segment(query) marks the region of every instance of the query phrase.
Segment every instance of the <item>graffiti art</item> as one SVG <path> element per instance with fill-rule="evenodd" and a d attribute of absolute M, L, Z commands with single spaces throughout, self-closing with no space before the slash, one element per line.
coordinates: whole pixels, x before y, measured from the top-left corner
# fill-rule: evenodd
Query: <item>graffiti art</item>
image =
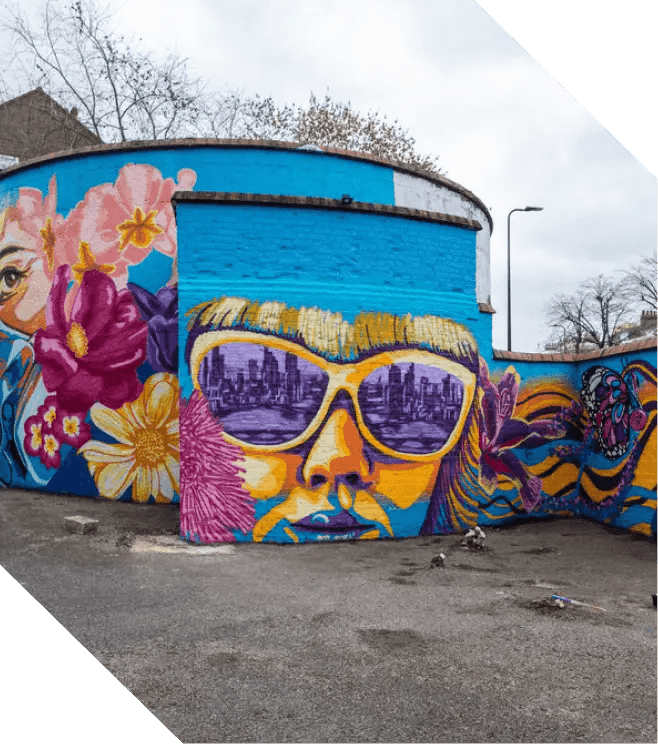
<path fill-rule="evenodd" d="M 112 499 L 169 501 L 178 499 L 179 478 L 177 349 L 176 234 L 171 195 L 176 188 L 192 188 L 196 177 L 192 170 L 180 170 L 176 182 L 150 165 L 128 164 L 121 168 L 115 181 L 93 186 L 66 216 L 57 211 L 57 176 L 51 177 L 47 195 L 34 188 L 19 188 L 17 199 L 0 213 L 0 335 L 2 366 L 2 457 L 0 461 L 0 481 L 3 485 L 98 493 Z M 154 293 L 141 286 L 141 278 L 154 282 L 140 267 L 153 250 L 168 258 L 170 269 Z"/>
<path fill-rule="evenodd" d="M 255 504 L 250 539 L 298 542 L 407 536 L 455 531 L 477 523 L 481 495 L 494 489 L 499 474 L 519 484 L 521 509 L 531 510 L 538 501 L 541 485 L 510 449 L 530 439 L 544 442 L 564 431 L 555 421 L 524 422 L 513 416 L 519 379 L 511 368 L 497 386 L 490 382 L 473 337 L 464 326 L 439 316 L 402 317 L 384 313 L 364 313 L 347 323 L 339 313 L 226 297 L 190 310 L 187 357 L 195 391 L 217 422 L 217 433 L 241 455 L 232 462 L 241 469 L 242 485 Z M 182 510 L 187 498 L 183 484 Z"/>
<path fill-rule="evenodd" d="M 630 359 L 615 355 L 604 363 L 565 363 L 548 373 L 542 364 L 513 366 L 483 358 L 471 327 L 439 314 L 397 314 L 345 306 L 342 310 L 282 303 L 275 292 L 265 302 L 234 295 L 208 299 L 207 282 L 180 282 L 184 300 L 179 299 L 178 274 L 195 275 L 193 251 L 179 267 L 172 193 L 195 186 L 196 172 L 178 169 L 175 180 L 149 164 L 123 164 L 110 181 L 91 186 L 59 211 L 57 177 L 52 175 L 45 190 L 19 186 L 0 212 L 0 485 L 141 502 L 180 502 L 180 536 L 192 542 L 256 541 L 307 542 L 406 537 L 462 531 L 476 525 L 504 524 L 517 519 L 579 514 L 650 536 L 656 532 L 656 368 L 648 351 Z M 179 326 L 179 300 L 188 317 L 187 330 Z M 184 342 L 179 385 L 179 332 Z M 229 277 L 239 295 L 241 278 Z"/>

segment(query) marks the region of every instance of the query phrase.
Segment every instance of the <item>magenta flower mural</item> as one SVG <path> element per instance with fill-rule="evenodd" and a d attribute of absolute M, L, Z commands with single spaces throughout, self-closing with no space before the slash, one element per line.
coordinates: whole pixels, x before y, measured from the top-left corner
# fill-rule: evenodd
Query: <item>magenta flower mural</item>
<path fill-rule="evenodd" d="M 142 319 L 148 324 L 149 332 L 147 343 L 147 360 L 155 371 L 176 373 L 178 368 L 178 296 L 177 287 L 164 287 L 158 290 L 155 295 L 135 284 L 129 283 L 128 287 L 140 311 Z"/>
<path fill-rule="evenodd" d="M 161 172 L 155 167 L 144 164 L 128 164 L 121 169 L 115 183 L 105 183 L 90 189 L 84 198 L 67 217 L 67 224 L 71 237 L 68 244 L 69 263 L 74 264 L 79 261 L 79 242 L 90 244 L 95 262 L 100 266 L 113 267 L 111 274 L 118 287 L 123 288 L 127 282 L 129 266 L 141 263 L 153 249 L 173 258 L 176 253 L 176 229 L 171 197 L 175 190 L 191 190 L 196 182 L 196 173 L 190 169 L 183 169 L 178 172 L 176 182 L 171 178 L 163 179 Z"/>
<path fill-rule="evenodd" d="M 42 463 L 48 468 L 59 468 L 61 463 L 61 446 L 67 444 L 76 449 L 81 446 L 91 438 L 91 427 L 85 421 L 86 412 L 70 412 L 65 410 L 56 396 L 49 396 L 38 409 L 37 414 L 28 418 L 24 425 L 24 442 L 25 450 L 32 456 L 39 457 Z"/>
<path fill-rule="evenodd" d="M 187 402 L 182 398 L 180 403 L 181 479 L 180 506 L 180 533 L 183 538 L 192 542 L 235 542 L 234 530 L 239 530 L 245 535 L 255 524 L 254 500 L 245 489 L 240 474 L 243 470 L 236 464 L 244 461 L 241 450 L 224 439 L 222 426 L 209 410 L 207 401 L 200 392 L 194 391 Z"/>
<path fill-rule="evenodd" d="M 47 327 L 35 334 L 34 345 L 36 361 L 42 366 L 43 381 L 48 391 L 56 393 L 59 402 L 66 410 L 87 411 L 96 401 L 111 408 L 118 408 L 127 402 L 135 400 L 141 394 L 142 386 L 137 377 L 136 370 L 146 357 L 146 341 L 148 330 L 128 290 L 119 291 L 109 276 L 95 269 L 84 272 L 69 318 L 65 308 L 67 290 L 71 273 L 70 266 L 62 266 L 57 270 L 49 296 L 46 311 Z"/>
<path fill-rule="evenodd" d="M 558 437 L 564 435 L 564 427 L 556 421 L 543 420 L 528 423 L 522 419 L 513 417 L 518 393 L 520 378 L 517 372 L 511 367 L 507 369 L 497 385 L 490 381 L 486 365 L 481 361 L 480 371 L 483 394 L 481 405 L 482 425 L 480 435 L 481 452 L 479 482 L 490 496 L 498 485 L 498 476 L 504 476 L 517 483 L 524 508 L 528 512 L 532 511 L 541 499 L 541 479 L 533 475 L 511 450 L 515 447 L 537 443 L 545 439 Z"/>

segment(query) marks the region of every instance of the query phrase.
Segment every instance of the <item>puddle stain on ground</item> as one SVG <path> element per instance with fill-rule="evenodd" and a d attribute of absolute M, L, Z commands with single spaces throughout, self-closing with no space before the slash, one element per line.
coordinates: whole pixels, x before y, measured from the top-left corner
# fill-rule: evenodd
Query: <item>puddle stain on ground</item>
<path fill-rule="evenodd" d="M 423 636 L 411 630 L 369 629 L 357 629 L 357 632 L 362 641 L 374 650 L 378 652 L 425 653 L 427 644 Z"/>
<path fill-rule="evenodd" d="M 462 570 L 478 572 L 489 573 L 500 573 L 501 569 L 497 568 L 483 567 L 474 566 L 469 564 L 456 563 L 447 564 L 447 568 L 454 568 Z"/>
<path fill-rule="evenodd" d="M 415 586 L 417 585 L 417 582 L 412 580 L 407 579 L 396 576 L 390 576 L 388 579 L 390 582 L 398 585 Z"/>

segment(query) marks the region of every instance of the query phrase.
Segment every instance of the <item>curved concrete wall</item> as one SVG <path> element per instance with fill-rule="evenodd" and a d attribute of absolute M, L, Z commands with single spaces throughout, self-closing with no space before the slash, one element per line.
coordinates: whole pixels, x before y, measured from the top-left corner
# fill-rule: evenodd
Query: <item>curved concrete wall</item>
<path fill-rule="evenodd" d="M 476 524 L 499 524 L 519 518 L 578 513 L 645 534 L 655 534 L 656 369 L 654 349 L 633 347 L 602 360 L 503 358 L 492 352 L 489 298 L 489 213 L 477 197 L 450 181 L 349 153 L 315 152 L 280 143 L 181 142 L 111 146 L 39 160 L 0 174 L 0 351 L 2 391 L 1 484 L 132 501 L 181 501 L 181 535 L 192 541 L 257 540 L 288 542 L 407 536 L 461 530 Z"/>

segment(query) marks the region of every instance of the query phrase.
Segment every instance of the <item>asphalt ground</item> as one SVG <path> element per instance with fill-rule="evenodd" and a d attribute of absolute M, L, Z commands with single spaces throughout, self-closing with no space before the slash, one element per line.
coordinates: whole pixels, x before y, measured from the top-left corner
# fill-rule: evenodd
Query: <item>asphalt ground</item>
<path fill-rule="evenodd" d="M 458 535 L 403 540 L 283 546 L 243 544 L 214 551 L 186 547 L 176 539 L 178 513 L 173 505 L 144 506 L 8 490 L 0 497 L 0 563 L 183 742 L 362 742 L 656 742 L 656 613 L 651 600 L 656 588 L 656 543 L 577 518 L 535 522 L 488 530 L 483 551 L 464 549 Z M 63 529 L 63 517 L 76 514 L 99 519 L 97 534 L 70 534 Z M 551 604 L 552 593 L 604 608 Z M 433 567 L 432 560 L 441 552 L 446 555 L 444 567 Z"/>

